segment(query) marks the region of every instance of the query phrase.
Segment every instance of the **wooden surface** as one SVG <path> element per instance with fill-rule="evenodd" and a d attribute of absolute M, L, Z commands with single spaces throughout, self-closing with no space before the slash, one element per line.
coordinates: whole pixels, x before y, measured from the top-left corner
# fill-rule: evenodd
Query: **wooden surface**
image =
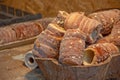
<path fill-rule="evenodd" d="M 39 13 L 43 13 L 41 14 L 45 17 L 46 17 L 50 16 L 48 17 L 56 16 L 56 14 L 57 14 L 59 10 L 64 10 L 69 12 L 78 11 L 84 11 L 88 13 L 92 12 L 93 11 L 101 9 L 116 8 L 120 8 L 120 0 L 73 0 L 75 1 L 71 0 L 1 0 L 1 3 L 4 4 L 5 4 L 12 7 L 26 11 L 34 14 Z"/>
<path fill-rule="evenodd" d="M 44 79 L 41 73 L 40 69 L 31 70 L 24 65 L 23 60 L 24 53 L 25 53 L 30 50 L 32 49 L 33 45 L 34 44 L 29 44 L 31 45 L 20 46 L 15 48 L 9 49 L 4 50 L 0 51 L 0 80 L 44 80 Z"/>

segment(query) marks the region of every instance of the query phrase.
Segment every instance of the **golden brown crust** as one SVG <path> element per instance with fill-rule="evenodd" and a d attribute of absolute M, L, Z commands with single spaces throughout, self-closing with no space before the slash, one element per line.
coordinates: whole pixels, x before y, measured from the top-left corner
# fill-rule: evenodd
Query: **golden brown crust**
<path fill-rule="evenodd" d="M 53 23 L 57 24 L 62 27 L 64 27 L 64 23 L 66 19 L 69 15 L 67 12 L 63 11 L 59 11 L 56 17 L 52 22 Z"/>
<path fill-rule="evenodd" d="M 82 32 L 78 29 L 68 29 L 65 34 L 62 40 L 60 47 L 59 61 L 64 64 L 67 65 L 81 65 L 82 63 L 82 59 L 83 51 L 85 47 L 85 39 L 83 34 L 82 36 L 83 32 Z"/>
<path fill-rule="evenodd" d="M 6 37 L 10 40 L 7 42 L 11 42 L 17 40 L 15 31 L 11 29 L 13 28 L 9 27 L 7 28 L 6 26 L 6 29 L 5 29 L 9 36 L 10 37 Z"/>
<path fill-rule="evenodd" d="M 3 44 L 9 42 L 15 38 L 12 38 L 12 34 L 13 36 L 14 34 L 13 35 L 9 29 L 8 31 L 9 27 L 8 29 L 4 28 L 1 28 L 0 35 L 1 33 L 1 38 L 0 36 L 1 40 L 1 44 Z"/>
<path fill-rule="evenodd" d="M 38 39 L 40 42 L 41 43 L 45 45 L 49 46 L 53 48 L 57 51 L 60 49 L 58 48 L 60 47 L 56 47 L 60 45 L 61 38 L 55 37 L 50 35 L 44 31 L 39 35 Z M 57 53 L 58 53 L 59 52 L 57 52 Z"/>
<path fill-rule="evenodd" d="M 77 38 L 80 38 L 84 40 L 86 40 L 86 34 L 80 30 L 78 29 L 68 29 L 69 32 L 66 32 L 64 36 L 64 38 L 75 38 L 73 37 Z"/>
<path fill-rule="evenodd" d="M 42 26 L 41 25 L 34 22 L 25 22 L 27 23 L 22 23 L 11 25 L 13 29 L 16 33 L 17 37 L 18 40 L 23 39 L 29 38 L 37 35 L 43 31 Z"/>
<path fill-rule="evenodd" d="M 100 32 L 102 28 L 102 26 L 98 21 L 85 17 L 84 17 L 81 22 L 79 26 L 79 29 L 85 33 L 86 33 L 87 37 L 87 41 L 85 42 L 94 43 L 96 41 L 99 36 Z"/>
<path fill-rule="evenodd" d="M 111 43 L 99 43 L 91 45 L 85 50 L 84 58 L 85 57 L 84 59 L 85 64 L 85 66 L 87 62 L 91 62 L 87 64 L 89 64 L 93 65 L 92 64 L 100 63 L 104 61 L 109 57 L 112 55 L 119 53 L 119 49 L 117 48 L 118 47 Z M 91 61 L 88 60 L 91 59 Z M 89 55 L 90 55 L 92 56 L 88 56 Z M 92 60 L 91 58 L 92 57 Z"/>
<path fill-rule="evenodd" d="M 77 12 L 74 12 L 70 14 L 66 19 L 64 25 L 65 30 L 70 29 L 75 29 L 79 27 L 79 24 L 84 15 L 84 13 L 82 11 L 81 13 Z M 78 23 L 78 21 L 79 21 L 79 22 Z"/>
<path fill-rule="evenodd" d="M 115 24 L 114 25 L 111 33 L 110 42 L 114 43 L 115 45 L 120 46 L 120 21 Z"/>
<path fill-rule="evenodd" d="M 23 39 L 24 39 L 24 33 L 23 35 L 24 27 L 26 27 L 22 24 L 14 24 L 12 28 L 13 28 L 13 29 L 16 33 L 17 38 L 18 40 Z M 12 25 L 11 24 L 11 26 L 12 26 Z"/>
<path fill-rule="evenodd" d="M 64 25 L 66 30 L 69 29 L 74 29 L 78 28 L 86 34 L 87 38 L 86 42 L 90 43 L 94 43 L 97 39 L 99 37 L 100 31 L 102 28 L 102 24 L 99 22 L 93 19 L 91 19 L 85 16 L 83 12 L 79 13 L 80 12 L 73 12 L 75 13 L 71 13 L 66 19 Z"/>
<path fill-rule="evenodd" d="M 105 43 L 106 42 L 115 44 L 116 46 L 120 46 L 120 21 L 118 22 L 117 23 L 113 25 L 113 28 L 110 35 L 107 36 L 98 40 L 97 43 Z"/>
<path fill-rule="evenodd" d="M 52 22 L 54 19 L 55 18 L 44 18 L 42 19 L 41 19 L 34 21 L 35 23 L 43 25 L 42 26 L 43 30 L 45 30 L 47 28 L 48 24 Z"/>
<path fill-rule="evenodd" d="M 113 24 L 117 22 L 120 18 L 120 10 L 114 9 L 111 10 L 101 11 L 93 13 L 87 16 L 98 21 L 102 23 L 103 25 L 103 29 L 101 31 L 102 34 L 105 35 L 109 34 L 111 31 L 113 27 Z"/>
<path fill-rule="evenodd" d="M 36 35 L 40 34 L 43 30 L 41 25 L 34 22 L 28 22 L 30 23 L 26 23 L 24 24 L 26 28 L 27 33 L 28 33 L 28 37 L 36 36 Z M 25 35 L 27 36 L 27 34 Z"/>
<path fill-rule="evenodd" d="M 110 43 L 110 36 L 106 36 L 107 37 L 100 38 L 99 41 L 98 39 L 96 43 Z"/>
<path fill-rule="evenodd" d="M 36 40 L 35 42 L 34 49 L 32 49 L 36 51 L 33 52 L 35 56 L 36 54 L 37 58 L 38 56 L 42 58 L 55 58 L 59 56 L 56 54 L 59 54 L 55 52 L 57 51 L 55 50 L 51 47 L 42 43 L 41 44 L 39 40 Z M 38 55 L 38 53 L 39 53 L 39 54 Z"/>
<path fill-rule="evenodd" d="M 59 53 L 58 55 L 59 51 L 60 42 L 62 38 L 62 36 L 63 36 L 65 32 L 63 28 L 62 28 L 56 24 L 51 23 L 51 24 L 48 25 L 48 29 L 47 27 L 45 31 L 42 31 L 42 34 L 41 32 L 34 44 L 34 51 L 36 49 L 38 50 L 33 52 L 35 55 L 39 53 L 39 57 L 50 58 L 58 58 Z"/>
<path fill-rule="evenodd" d="M 48 25 L 47 29 L 45 31 L 48 30 L 50 34 L 51 33 L 51 35 L 56 36 L 56 37 L 63 37 L 63 35 L 64 35 L 65 31 L 62 27 L 56 24 L 53 23 Z M 51 32 L 53 32 L 51 33 Z M 53 33 L 53 34 L 52 34 Z"/>

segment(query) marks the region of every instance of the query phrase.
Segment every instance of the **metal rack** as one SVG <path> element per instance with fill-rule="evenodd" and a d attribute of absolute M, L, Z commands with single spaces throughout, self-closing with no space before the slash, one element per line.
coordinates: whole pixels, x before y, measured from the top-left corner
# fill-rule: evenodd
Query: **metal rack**
<path fill-rule="evenodd" d="M 26 12 L 19 9 L 14 9 L 16 8 L 11 7 L 1 4 L 0 5 L 0 14 L 11 18 L 12 17 L 19 17 L 24 16 L 32 14 L 27 12 Z"/>
<path fill-rule="evenodd" d="M 42 16 L 39 12 L 39 14 L 34 14 L 23 11 L 22 10 L 11 7 L 1 4 L 0 5 L 0 27 L 3 26 L 4 26 L 16 23 L 23 22 L 27 21 L 34 20 L 42 18 Z"/>

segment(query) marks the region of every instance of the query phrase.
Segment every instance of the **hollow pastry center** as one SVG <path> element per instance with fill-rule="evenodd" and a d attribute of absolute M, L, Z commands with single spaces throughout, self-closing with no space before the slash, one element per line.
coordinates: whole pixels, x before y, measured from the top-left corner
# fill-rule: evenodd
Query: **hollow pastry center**
<path fill-rule="evenodd" d="M 90 49 L 86 50 L 83 57 L 84 65 L 92 64 L 92 63 L 94 59 L 95 54 L 93 50 L 88 50 Z"/>
<path fill-rule="evenodd" d="M 99 31 L 95 30 L 91 33 L 91 35 L 93 39 L 94 40 L 95 40 L 98 34 L 98 32 Z"/>

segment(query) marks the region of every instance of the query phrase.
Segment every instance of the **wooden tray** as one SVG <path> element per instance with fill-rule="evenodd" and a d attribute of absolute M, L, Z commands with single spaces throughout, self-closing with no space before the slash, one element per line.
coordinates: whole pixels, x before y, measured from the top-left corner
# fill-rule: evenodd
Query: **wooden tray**
<path fill-rule="evenodd" d="M 36 36 L 29 38 L 25 39 L 12 42 L 6 43 L 2 45 L 0 45 L 0 50 L 8 49 L 11 48 L 20 46 L 34 43 L 34 42 L 37 37 L 38 36 Z"/>
<path fill-rule="evenodd" d="M 43 73 L 43 74 L 46 79 L 47 80 L 105 80 L 106 74 L 108 70 L 109 64 L 111 60 L 111 56 L 109 59 L 102 63 L 97 65 L 89 66 L 67 66 L 59 64 L 57 60 L 49 58 L 35 58 L 35 59 L 37 62 L 39 66 L 39 67 Z"/>
<path fill-rule="evenodd" d="M 109 59 L 102 63 L 97 65 L 89 66 L 67 66 L 60 64 L 59 63 L 57 60 L 49 58 L 35 58 L 35 59 L 37 62 L 39 66 L 39 67 L 43 73 L 45 78 L 48 80 L 112 80 L 110 79 L 119 80 L 120 78 L 120 53 L 117 54 L 112 56 Z"/>
<path fill-rule="evenodd" d="M 110 64 L 108 68 L 106 79 L 110 79 L 111 78 L 115 80 L 120 80 L 120 53 L 118 54 L 117 54 L 113 56 L 112 57 Z"/>

